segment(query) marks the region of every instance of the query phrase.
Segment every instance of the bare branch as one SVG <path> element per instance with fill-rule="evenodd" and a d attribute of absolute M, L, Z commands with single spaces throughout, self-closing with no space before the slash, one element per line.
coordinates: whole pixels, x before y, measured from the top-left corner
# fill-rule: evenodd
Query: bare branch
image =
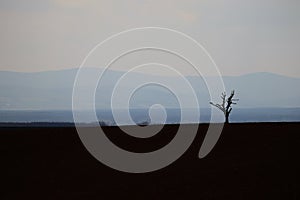
<path fill-rule="evenodd" d="M 222 111 L 223 113 L 224 111 L 224 109 L 221 105 L 212 103 L 211 101 L 210 104 L 216 107 Z"/>
<path fill-rule="evenodd" d="M 210 104 L 221 110 L 224 114 L 226 119 L 226 123 L 230 122 L 229 121 L 229 114 L 231 113 L 232 109 L 231 105 L 236 105 L 237 103 L 235 102 L 240 100 L 238 99 L 233 99 L 235 92 L 236 91 L 232 90 L 230 95 L 226 100 L 226 94 L 224 91 L 221 95 L 222 103 L 220 104 L 215 104 L 212 102 L 210 102 Z"/>

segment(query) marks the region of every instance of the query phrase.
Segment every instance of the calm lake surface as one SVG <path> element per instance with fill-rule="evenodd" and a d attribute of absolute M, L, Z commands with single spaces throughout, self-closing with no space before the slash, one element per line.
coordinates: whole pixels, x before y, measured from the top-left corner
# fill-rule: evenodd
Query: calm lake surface
<path fill-rule="evenodd" d="M 256 108 L 252 109 L 246 108 L 237 108 L 233 110 L 230 118 L 231 122 L 300 122 L 300 108 Z M 73 122 L 73 116 L 72 111 L 22 111 L 2 110 L 0 113 L 0 122 L 69 122 Z M 147 109 L 131 109 L 130 112 L 132 119 L 135 123 L 139 123 L 150 122 L 149 113 Z M 111 110 L 97 110 L 98 121 L 102 121 L 109 125 L 115 124 L 113 116 Z M 179 123 L 181 118 L 180 109 L 166 109 L 167 118 L 166 119 L 166 123 L 172 124 L 175 123 Z M 202 123 L 206 123 L 210 121 L 210 116 L 211 110 L 208 108 L 200 109 L 200 118 L 198 121 L 192 120 L 187 119 L 184 123 L 195 123 L 199 122 Z M 87 123 L 93 122 L 88 118 L 88 112 L 84 111 L 81 111 L 83 116 L 87 115 L 86 119 L 84 116 L 82 122 Z M 122 120 L 121 124 L 132 124 L 132 121 L 128 120 L 124 116 L 124 120 Z M 117 110 L 117 114 L 124 115 L 129 111 L 123 110 Z M 186 111 L 192 113 L 196 110 L 190 109 Z M 161 123 L 159 120 L 152 123 Z M 220 117 L 223 115 L 220 111 Z"/>

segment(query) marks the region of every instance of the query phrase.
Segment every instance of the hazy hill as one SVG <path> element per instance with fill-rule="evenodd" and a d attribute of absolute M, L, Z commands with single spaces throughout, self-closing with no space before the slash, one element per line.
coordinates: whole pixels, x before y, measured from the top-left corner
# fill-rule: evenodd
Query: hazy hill
<path fill-rule="evenodd" d="M 49 109 L 62 110 L 71 109 L 73 84 L 78 69 L 72 69 L 70 70 L 52 71 L 33 73 L 25 73 L 0 71 L 0 109 L 36 109 L 51 110 Z M 241 76 L 227 76 L 223 77 L 226 88 L 229 93 L 232 88 L 236 90 L 237 96 L 240 100 L 238 106 L 251 108 L 254 107 L 300 107 L 300 94 L 297 88 L 300 84 L 300 78 L 293 78 L 270 73 L 255 73 Z M 134 95 L 131 101 L 131 107 L 145 107 L 154 103 L 160 103 L 168 107 L 179 107 L 176 99 L 170 92 L 157 86 L 149 86 L 137 91 Z M 111 92 L 116 82 L 123 73 L 118 71 L 108 71 L 98 89 L 96 95 L 96 104 L 98 108 L 108 108 L 110 104 L 110 98 Z M 189 76 L 187 78 L 192 85 L 199 99 L 201 107 L 209 107 L 209 98 L 207 90 L 202 79 L 197 77 Z M 162 79 L 166 79 L 166 77 L 134 73 L 129 74 L 131 80 L 144 79 L 158 80 Z M 124 93 L 128 90 L 130 83 L 122 85 Z M 177 81 L 178 77 L 167 77 L 168 81 Z M 93 74 L 98 69 L 89 69 L 89 73 Z M 187 91 L 182 90 L 179 84 L 178 88 L 184 95 Z"/>

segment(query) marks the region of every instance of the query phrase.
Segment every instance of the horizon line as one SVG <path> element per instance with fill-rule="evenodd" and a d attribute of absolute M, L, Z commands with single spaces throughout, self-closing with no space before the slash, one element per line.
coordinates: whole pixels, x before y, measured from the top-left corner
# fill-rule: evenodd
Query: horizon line
<path fill-rule="evenodd" d="M 7 70 L 0 70 L 0 74 L 2 72 L 7 73 L 11 73 L 30 74 L 34 74 L 43 73 L 56 72 L 67 71 L 78 70 L 81 68 L 77 67 L 73 67 L 75 68 L 56 69 L 50 70 L 32 71 L 25 71 Z M 250 75 L 259 74 L 268 74 L 280 76 L 289 78 L 293 78 L 300 79 L 300 76 L 294 76 L 277 73 L 273 72 L 265 71 L 260 71 L 256 72 L 253 72 L 245 73 L 237 75 L 229 75 L 227 74 L 223 75 L 220 76 L 224 77 L 238 77 Z M 142 74 L 152 76 L 171 77 L 175 77 L 177 76 L 172 76 L 149 73 L 139 72 L 133 72 L 137 74 Z M 124 70 L 112 69 L 108 69 L 111 71 L 118 72 L 127 72 Z M 105 68 L 95 67 L 88 67 L 85 69 L 97 69 L 102 70 Z M 183 75 L 186 77 L 197 77 L 199 76 L 193 75 Z M 204 75 L 207 77 L 214 77 L 216 76 L 210 75 Z"/>

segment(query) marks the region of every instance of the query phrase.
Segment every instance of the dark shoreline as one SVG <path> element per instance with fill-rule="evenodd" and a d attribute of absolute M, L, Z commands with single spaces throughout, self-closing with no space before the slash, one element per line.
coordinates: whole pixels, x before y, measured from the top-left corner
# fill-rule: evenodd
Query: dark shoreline
<path fill-rule="evenodd" d="M 208 124 L 200 124 L 198 133 L 193 143 L 183 156 L 169 166 L 154 172 L 142 174 L 132 174 L 116 171 L 104 165 L 95 159 L 88 152 L 82 144 L 76 131 L 75 127 L 44 127 L 40 126 L 22 127 L 0 127 L 0 153 L 1 163 L 0 167 L 1 179 L 0 199 L 100 199 L 181 199 L 185 198 L 202 199 L 299 199 L 300 184 L 296 174 L 299 169 L 298 165 L 300 140 L 300 123 L 271 123 L 237 123 L 225 125 L 223 132 L 216 146 L 208 156 L 202 159 L 198 159 L 198 153 L 207 129 Z M 103 127 L 104 131 L 111 140 L 120 147 L 138 152 L 150 151 L 161 147 L 170 141 L 176 132 L 178 125 L 166 125 L 162 132 L 145 141 L 128 137 L 122 134 L 118 127 Z"/>
<path fill-rule="evenodd" d="M 45 128 L 50 127 L 75 127 L 75 123 L 71 122 L 0 122 L 0 128 L 20 128 L 43 127 Z M 261 124 L 266 124 L 264 125 L 271 124 L 282 124 L 280 125 L 287 124 L 299 124 L 300 122 L 296 121 L 291 122 L 287 121 L 279 121 L 277 122 L 233 122 L 229 124 L 232 125 L 238 125 L 242 124 L 246 125 Z M 95 123 L 81 123 L 82 126 L 89 127 L 95 127 Z M 171 126 L 176 126 L 179 124 L 174 123 L 172 124 L 166 124 L 164 125 Z M 118 127 L 115 125 L 104 125 L 104 127 Z M 205 126 L 209 124 L 209 123 L 201 123 L 198 125 L 203 125 Z M 134 125 L 121 125 L 124 126 L 136 126 Z M 198 123 L 196 123 L 191 123 L 190 125 L 194 125 Z M 189 123 L 184 124 L 189 125 Z M 215 124 L 218 124 L 219 123 L 215 123 Z M 214 123 L 210 123 L 212 124 L 214 124 Z"/>

